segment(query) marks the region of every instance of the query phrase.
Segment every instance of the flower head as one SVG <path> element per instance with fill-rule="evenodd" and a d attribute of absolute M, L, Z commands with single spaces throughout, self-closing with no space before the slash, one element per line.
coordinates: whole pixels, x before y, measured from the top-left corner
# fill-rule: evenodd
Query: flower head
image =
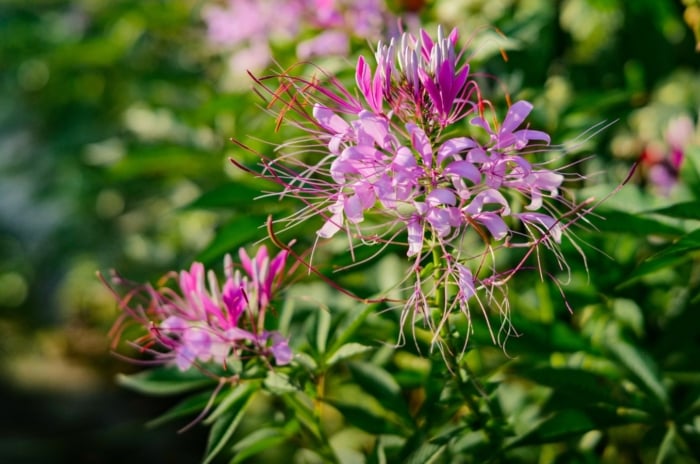
<path fill-rule="evenodd" d="M 280 333 L 267 331 L 264 326 L 265 312 L 271 301 L 276 282 L 281 277 L 287 254 L 285 250 L 270 260 L 266 249 L 263 245 L 252 260 L 243 249 L 239 252 L 244 273 L 234 269 L 231 257 L 227 255 L 225 261 L 225 279 L 222 287 L 213 271 L 205 272 L 204 266 L 196 261 L 189 269 L 177 273 L 177 287 L 163 286 L 156 288 L 148 284 L 131 291 L 120 300 L 125 315 L 115 327 L 116 333 L 120 333 L 124 323 L 128 320 L 139 323 L 147 329 L 147 335 L 133 342 L 155 356 L 156 362 L 172 362 L 181 370 L 186 370 L 195 364 L 202 365 L 210 362 L 226 367 L 229 357 L 258 356 L 266 357 L 271 354 L 279 366 L 291 362 L 291 353 L 286 339 Z M 136 301 L 140 296 L 143 301 Z"/>
<path fill-rule="evenodd" d="M 460 310 L 470 321 L 469 305 L 507 309 L 507 301 L 494 301 L 497 295 L 506 298 L 505 283 L 518 271 L 525 268 L 526 259 L 541 245 L 555 251 L 570 224 L 580 217 L 580 209 L 561 195 L 566 174 L 550 167 L 553 160 L 538 161 L 538 153 L 547 151 L 551 140 L 546 132 L 531 129 L 527 121 L 534 105 L 521 99 L 499 113 L 493 103 L 484 99 L 476 81 L 472 80 L 455 30 L 445 35 L 440 27 L 434 40 L 424 29 L 416 36 L 406 33 L 400 38 L 377 46 L 374 71 L 367 58 L 359 57 L 354 80 L 363 100 L 356 99 L 353 92 L 331 78 L 327 87 L 317 82 L 302 82 L 286 75 L 290 106 L 302 113 L 307 124 L 299 126 L 307 130 L 321 155 L 309 164 L 309 156 L 284 155 L 264 161 L 265 172 L 284 187 L 284 195 L 297 197 L 307 205 L 301 212 L 288 219 L 290 225 L 320 216 L 324 219 L 316 234 L 326 240 L 344 231 L 353 247 L 385 241 L 403 244 L 414 265 L 411 274 L 416 280 L 403 311 L 417 311 L 416 304 L 442 305 L 443 315 Z M 523 252 L 512 268 L 502 268 L 500 255 L 514 254 L 515 249 Z M 432 321 L 425 307 L 419 311 L 427 325 L 436 331 L 445 321 Z M 420 271 L 429 260 L 437 268 L 427 283 Z M 455 296 L 450 304 L 444 294 Z M 471 235 L 470 248 L 463 246 Z M 280 92 L 270 91 L 277 98 Z"/>

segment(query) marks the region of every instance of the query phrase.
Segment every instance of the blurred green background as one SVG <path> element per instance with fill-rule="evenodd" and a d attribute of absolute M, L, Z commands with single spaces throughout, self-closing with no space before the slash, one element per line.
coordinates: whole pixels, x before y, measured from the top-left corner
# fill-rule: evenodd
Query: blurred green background
<path fill-rule="evenodd" d="M 201 1 L 0 0 L 0 412 L 0 463 L 57 462 L 85 463 L 128 462 L 197 462 L 205 439 L 204 430 L 175 435 L 176 426 L 148 430 L 142 425 L 174 400 L 144 398 L 115 387 L 114 373 L 136 369 L 111 355 L 107 330 L 118 313 L 113 299 L 94 274 L 115 267 L 135 281 L 155 279 L 169 270 L 188 266 L 192 260 L 217 261 L 222 253 L 265 235 L 255 228 L 274 207 L 267 204 L 231 211 L 225 198 L 209 194 L 236 182 L 236 195 L 251 199 L 260 185 L 234 169 L 227 160 L 230 155 L 252 159 L 227 141 L 232 136 L 258 147 L 251 137 L 273 137 L 274 120 L 258 109 L 259 101 L 246 82 L 232 82 L 226 53 L 207 42 Z M 671 0 L 437 0 L 424 4 L 420 19 L 429 25 L 440 22 L 459 27 L 464 37 L 486 24 L 495 26 L 509 38 L 506 61 L 483 41 L 475 59 L 483 72 L 496 75 L 512 95 L 535 103 L 535 125 L 550 132 L 554 141 L 572 140 L 600 121 L 617 121 L 584 145 L 596 157 L 586 169 L 600 173 L 589 181 L 590 191 L 608 191 L 624 179 L 633 163 L 652 147 L 662 145 L 669 120 L 684 114 L 696 119 L 700 101 L 700 60 L 691 29 L 683 18 L 684 4 Z M 694 198 L 694 191 L 681 183 L 668 192 L 659 192 L 647 176 L 649 165 L 643 162 L 628 186 L 611 203 L 631 213 Z M 631 266 L 614 269 L 614 261 L 603 261 L 593 279 L 599 290 L 616 281 L 643 257 L 633 236 L 597 244 Z M 668 301 L 682 289 L 696 288 L 698 278 L 689 267 L 667 277 L 667 290 L 648 297 Z M 294 43 L 276 43 L 274 49 L 280 64 L 294 64 Z M 698 348 L 698 331 L 688 331 L 689 347 Z M 659 337 L 648 336 L 641 341 L 652 351 Z M 398 12 L 412 1 L 390 5 Z M 647 317 L 646 300 L 636 302 Z M 357 40 L 354 50 L 362 50 L 366 43 Z M 336 68 L 343 60 L 326 63 Z"/>

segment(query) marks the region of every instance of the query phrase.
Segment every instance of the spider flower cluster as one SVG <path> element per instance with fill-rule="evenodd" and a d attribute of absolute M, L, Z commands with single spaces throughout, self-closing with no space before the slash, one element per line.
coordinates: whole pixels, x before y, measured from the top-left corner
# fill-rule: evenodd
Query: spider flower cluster
<path fill-rule="evenodd" d="M 519 270 L 533 268 L 526 260 L 542 247 L 551 250 L 564 268 L 566 264 L 557 250 L 568 225 L 583 214 L 583 208 L 566 200 L 561 192 L 566 173 L 548 167 L 553 160 L 534 161 L 537 154 L 551 152 L 549 134 L 529 128 L 527 119 L 534 106 L 526 101 L 517 101 L 501 112 L 485 97 L 472 75 L 455 29 L 447 35 L 439 28 L 435 40 L 423 29 L 416 35 L 408 33 L 376 48 L 374 70 L 365 57 L 359 57 L 355 72 L 357 92 L 345 87 L 336 79 L 308 82 L 282 75 L 283 86 L 274 93 L 275 99 L 285 99 L 286 116 L 293 107 L 305 117 L 299 125 L 311 134 L 312 142 L 305 138 L 295 150 L 292 143 L 283 145 L 274 159 L 264 160 L 264 174 L 284 186 L 282 195 L 297 197 L 307 205 L 298 214 L 285 219 L 291 226 L 320 215 L 325 219 L 316 234 L 326 240 L 343 231 L 349 236 L 351 245 L 402 244 L 413 264 L 409 276 L 412 280 L 402 314 L 404 321 L 422 319 L 437 337 L 450 314 L 460 311 L 468 318 L 471 332 L 471 307 L 487 313 L 490 308 L 508 315 L 507 281 Z M 500 258 L 501 252 L 521 248 L 521 256 L 514 261 Z M 495 116 L 506 113 L 500 122 Z"/>
<path fill-rule="evenodd" d="M 221 286 L 213 270 L 206 272 L 202 263 L 194 262 L 188 272 L 184 270 L 171 276 L 178 282 L 176 286 L 163 285 L 156 288 L 148 284 L 136 287 L 120 297 L 120 307 L 124 312 L 113 330 L 116 342 L 130 322 L 142 325 L 147 331 L 146 335 L 130 342 L 151 355 L 154 363 L 173 363 L 183 372 L 195 365 L 203 367 L 212 362 L 226 369 L 230 358 L 260 357 L 266 359 L 272 356 L 278 366 L 291 362 L 292 354 L 286 339 L 278 332 L 265 329 L 265 317 L 278 282 L 284 269 L 288 252 L 282 251 L 272 259 L 263 245 L 252 259 L 242 248 L 239 252 L 240 262 L 243 272 L 235 268 L 229 254 L 224 261 L 225 280 Z M 115 277 L 116 283 L 123 283 L 122 279 Z"/>

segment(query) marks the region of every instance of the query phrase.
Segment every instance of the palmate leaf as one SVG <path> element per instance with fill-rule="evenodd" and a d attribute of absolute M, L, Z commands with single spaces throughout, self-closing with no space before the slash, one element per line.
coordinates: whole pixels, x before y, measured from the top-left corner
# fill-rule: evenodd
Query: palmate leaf
<path fill-rule="evenodd" d="M 193 369 L 183 372 L 175 367 L 168 366 L 164 366 L 154 369 L 150 369 L 132 375 L 118 374 L 116 379 L 118 384 L 138 392 L 147 394 L 160 396 L 173 395 L 195 390 L 208 385 L 214 385 L 216 382 L 212 379 Z"/>

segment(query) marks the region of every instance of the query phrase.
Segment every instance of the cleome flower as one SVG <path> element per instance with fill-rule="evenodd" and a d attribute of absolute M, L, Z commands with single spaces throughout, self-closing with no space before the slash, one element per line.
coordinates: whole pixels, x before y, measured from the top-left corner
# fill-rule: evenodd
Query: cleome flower
<path fill-rule="evenodd" d="M 265 315 L 284 268 L 287 252 L 283 251 L 270 260 L 266 248 L 262 245 L 254 257 L 249 257 L 243 248 L 238 251 L 244 273 L 235 269 L 230 255 L 226 256 L 224 262 L 225 282 L 220 286 L 214 271 L 205 272 L 204 266 L 196 261 L 188 269 L 172 275 L 169 281 L 176 280 L 178 285 L 153 287 L 149 284 L 136 287 L 122 296 L 117 295 L 120 307 L 124 312 L 113 329 L 116 344 L 128 323 L 138 323 L 146 329 L 147 334 L 131 343 L 154 356 L 155 363 L 174 363 L 180 370 L 185 371 L 194 365 L 203 366 L 209 363 L 217 364 L 225 369 L 230 358 L 259 357 L 265 358 L 272 356 L 278 366 L 290 363 L 293 356 L 286 340 L 280 333 L 265 329 Z M 119 284 L 125 282 L 116 275 L 114 281 Z"/>
<path fill-rule="evenodd" d="M 299 198 L 307 206 L 293 216 L 279 221 L 292 225 L 321 216 L 325 219 L 317 232 L 319 239 L 329 239 L 342 232 L 348 235 L 351 247 L 381 242 L 405 244 L 407 256 L 413 261 L 402 320 L 418 317 L 438 336 L 450 313 L 461 312 L 471 324 L 470 308 L 476 307 L 486 315 L 493 308 L 508 318 L 507 282 L 520 270 L 533 268 L 525 262 L 541 246 L 550 250 L 563 268 L 568 267 L 557 250 L 569 226 L 588 211 L 564 198 L 561 188 L 568 174 L 549 167 L 552 160 L 537 161 L 538 153 L 551 151 L 549 134 L 529 127 L 527 120 L 534 106 L 523 100 L 511 104 L 500 122 L 494 104 L 484 98 L 477 82 L 470 77 L 465 51 L 458 49 L 459 38 L 456 29 L 446 35 L 439 27 L 435 41 L 422 29 L 417 37 L 409 33 L 376 49 L 374 71 L 364 56 L 357 61 L 355 81 L 360 97 L 332 78 L 325 83 L 309 82 L 282 75 L 282 90 L 267 89 L 277 100 L 286 95 L 284 118 L 294 109 L 304 117 L 299 125 L 311 135 L 296 152 L 291 142 L 281 146 L 275 159 L 263 159 L 263 175 L 284 186 L 282 195 Z M 429 262 L 434 270 L 428 275 L 423 271 Z M 521 258 L 512 259 L 512 253 L 522 249 Z M 430 309 L 438 309 L 439 317 L 433 318 Z M 514 263 L 504 268 L 500 261 Z"/>

